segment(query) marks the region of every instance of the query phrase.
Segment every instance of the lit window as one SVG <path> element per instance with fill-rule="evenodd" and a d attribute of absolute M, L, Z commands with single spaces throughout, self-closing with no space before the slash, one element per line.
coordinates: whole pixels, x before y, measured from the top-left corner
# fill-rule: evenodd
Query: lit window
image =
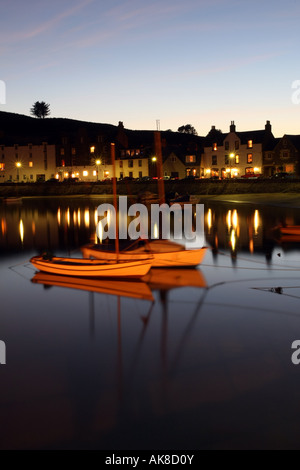
<path fill-rule="evenodd" d="M 93 171 L 93 176 L 97 176 L 97 171 Z"/>
<path fill-rule="evenodd" d="M 31 160 L 29 163 L 29 167 L 32 168 L 33 168 L 33 163 Z"/>
<path fill-rule="evenodd" d="M 214 143 L 213 146 L 213 151 L 217 151 L 218 150 L 218 146 L 217 143 Z"/>
<path fill-rule="evenodd" d="M 192 155 L 193 156 L 187 156 L 186 159 L 186 163 L 195 163 L 196 161 L 196 157 Z"/>
<path fill-rule="evenodd" d="M 4 163 L 0 163 L 0 171 L 4 171 L 5 169 L 5 164 Z"/>
<path fill-rule="evenodd" d="M 248 142 L 248 146 L 249 150 L 251 148 L 253 148 L 253 142 L 254 141 L 250 140 Z"/>
<path fill-rule="evenodd" d="M 61 148 L 60 153 L 61 156 L 64 156 L 65 155 L 65 151 L 64 148 Z"/>
<path fill-rule="evenodd" d="M 248 154 L 247 158 L 247 162 L 248 164 L 252 164 L 253 162 L 253 154 Z"/>
<path fill-rule="evenodd" d="M 95 153 L 95 147 L 93 146 L 91 147 L 90 148 L 90 153 L 93 154 Z"/>
<path fill-rule="evenodd" d="M 240 163 L 240 156 L 238 155 L 236 155 L 235 159 L 235 163 L 238 164 Z"/>
<path fill-rule="evenodd" d="M 88 171 L 83 171 L 83 176 L 86 177 L 88 176 Z"/>

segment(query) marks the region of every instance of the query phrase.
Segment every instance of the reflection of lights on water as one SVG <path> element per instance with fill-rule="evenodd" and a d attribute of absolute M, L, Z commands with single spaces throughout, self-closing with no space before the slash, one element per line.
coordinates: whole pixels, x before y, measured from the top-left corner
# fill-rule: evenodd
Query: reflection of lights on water
<path fill-rule="evenodd" d="M 22 220 L 20 220 L 19 228 L 20 238 L 20 239 L 23 244 L 24 238 L 24 225 Z"/>
<path fill-rule="evenodd" d="M 160 238 L 159 237 L 158 225 L 156 223 L 154 226 L 153 238 L 156 239 Z"/>
<path fill-rule="evenodd" d="M 81 222 L 81 212 L 79 208 L 78 210 L 77 218 L 78 220 L 78 225 L 80 228 Z"/>
<path fill-rule="evenodd" d="M 68 208 L 66 212 L 67 225 L 70 226 L 70 209 Z"/>
<path fill-rule="evenodd" d="M 98 243 L 98 238 L 97 233 L 95 233 L 94 242 L 97 246 Z"/>
<path fill-rule="evenodd" d="M 232 224 L 232 212 L 233 211 L 229 210 L 226 218 L 228 229 L 228 231 L 230 231 Z"/>
<path fill-rule="evenodd" d="M 208 211 L 207 217 L 207 221 L 209 232 L 211 231 L 212 225 L 212 211 L 210 208 Z"/>
<path fill-rule="evenodd" d="M 98 225 L 98 238 L 99 238 L 101 245 L 103 241 L 103 228 L 102 221 L 100 221 Z M 97 235 L 96 233 L 96 237 L 97 239 Z"/>
<path fill-rule="evenodd" d="M 253 239 L 250 239 L 249 244 L 249 250 L 252 255 L 254 252 L 254 243 Z"/>
<path fill-rule="evenodd" d="M 6 220 L 5 219 L 1 219 L 1 227 L 2 235 L 4 236 L 6 234 L 7 228 Z"/>
<path fill-rule="evenodd" d="M 61 225 L 61 210 L 62 209 L 58 208 L 57 215 L 58 224 Z"/>
<path fill-rule="evenodd" d="M 89 209 L 86 209 L 84 215 L 85 225 L 88 229 L 90 225 L 90 216 Z"/>
<path fill-rule="evenodd" d="M 95 209 L 95 223 L 96 227 L 98 223 L 98 211 L 99 210 Z"/>
<path fill-rule="evenodd" d="M 231 236 L 230 238 L 232 251 L 235 251 L 236 249 L 236 241 L 237 243 L 236 235 L 236 231 L 233 229 L 231 232 Z"/>
<path fill-rule="evenodd" d="M 235 230 L 237 229 L 238 225 L 238 215 L 237 210 L 234 210 L 232 217 L 232 224 Z"/>
<path fill-rule="evenodd" d="M 36 233 L 36 225 L 34 221 L 32 221 L 32 233 L 34 237 Z"/>
<path fill-rule="evenodd" d="M 77 224 L 77 214 L 75 210 L 73 213 L 73 221 L 75 227 Z"/>
<path fill-rule="evenodd" d="M 259 234 L 258 233 L 258 231 L 260 224 L 260 217 L 259 212 L 260 211 L 256 210 L 254 216 L 254 225 L 255 235 Z"/>

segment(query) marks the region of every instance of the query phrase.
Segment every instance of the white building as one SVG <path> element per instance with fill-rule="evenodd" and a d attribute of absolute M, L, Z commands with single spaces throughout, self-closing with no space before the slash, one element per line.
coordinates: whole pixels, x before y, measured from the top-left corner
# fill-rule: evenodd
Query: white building
<path fill-rule="evenodd" d="M 42 182 L 55 177 L 56 171 L 56 150 L 55 145 L 48 145 L 45 141 L 39 145 L 27 144 L 29 145 L 20 145 L 16 144 L 12 146 L 0 145 L 0 183 L 11 182 Z"/>
<path fill-rule="evenodd" d="M 207 137 L 201 164 L 201 177 L 206 178 L 234 178 L 262 174 L 263 160 L 264 153 L 270 144 L 274 139 L 270 122 L 268 120 L 264 130 L 241 132 L 237 132 L 234 122 L 231 123 L 229 134 L 224 134 L 216 130 L 214 126 Z"/>

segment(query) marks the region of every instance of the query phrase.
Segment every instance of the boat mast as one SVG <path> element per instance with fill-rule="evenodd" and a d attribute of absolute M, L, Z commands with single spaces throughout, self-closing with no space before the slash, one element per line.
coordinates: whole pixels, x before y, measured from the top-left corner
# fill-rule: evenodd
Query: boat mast
<path fill-rule="evenodd" d="M 157 170 L 158 184 L 159 200 L 160 204 L 164 204 L 165 202 L 165 191 L 163 175 L 163 167 L 162 154 L 162 150 L 161 135 L 160 130 L 156 130 L 154 134 L 155 144 L 155 149 L 157 160 Z"/>
<path fill-rule="evenodd" d="M 119 233 L 118 214 L 117 193 L 117 179 L 116 175 L 115 154 L 115 144 L 111 142 L 111 157 L 113 169 L 113 190 L 114 206 L 116 217 L 116 234 L 115 245 L 117 258 L 117 262 L 119 262 Z"/>

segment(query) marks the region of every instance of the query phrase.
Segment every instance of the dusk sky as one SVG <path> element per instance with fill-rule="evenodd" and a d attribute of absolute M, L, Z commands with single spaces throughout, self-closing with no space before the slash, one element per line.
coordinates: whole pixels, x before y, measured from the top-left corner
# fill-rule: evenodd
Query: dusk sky
<path fill-rule="evenodd" d="M 170 129 L 174 131 L 183 124 L 191 123 L 201 135 L 206 135 L 213 124 L 224 132 L 229 129 L 230 121 L 235 120 L 238 130 L 262 129 L 267 119 L 272 122 L 274 134 L 281 137 L 284 133 L 300 134 L 300 105 L 292 103 L 292 83 L 300 79 L 300 4 L 299 0 L 109 0 L 0 0 L 1 10 L 0 27 L 0 80 L 5 81 L 7 90 L 6 105 L 0 105 L 0 110 L 29 115 L 30 106 L 39 99 L 51 103 L 51 117 L 62 117 L 113 124 L 123 121 L 126 128 L 137 129 L 155 129 L 157 119 L 161 120 L 161 130 Z"/>

